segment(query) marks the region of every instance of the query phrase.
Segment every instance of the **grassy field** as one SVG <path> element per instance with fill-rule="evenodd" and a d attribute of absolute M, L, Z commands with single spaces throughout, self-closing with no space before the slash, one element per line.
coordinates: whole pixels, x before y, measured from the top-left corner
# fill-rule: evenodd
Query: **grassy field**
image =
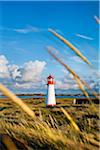
<path fill-rule="evenodd" d="M 45 100 L 43 99 L 23 99 L 24 102 L 28 105 L 30 109 L 34 111 L 36 118 L 34 119 L 30 117 L 20 108 L 14 104 L 8 99 L 6 98 L 2 98 L 4 99 L 0 99 L 0 147 L 1 150 L 17 150 L 15 149 L 22 150 L 75 150 L 98 150 L 99 148 L 99 141 L 100 137 L 99 130 L 99 105 L 95 104 L 94 105 L 86 104 L 81 105 L 77 104 L 72 104 L 73 99 L 65 98 L 61 99 L 57 99 L 57 106 L 53 108 L 47 108 L 45 105 Z M 70 119 L 67 114 L 66 116 L 66 111 L 68 115 L 69 113 Z"/>

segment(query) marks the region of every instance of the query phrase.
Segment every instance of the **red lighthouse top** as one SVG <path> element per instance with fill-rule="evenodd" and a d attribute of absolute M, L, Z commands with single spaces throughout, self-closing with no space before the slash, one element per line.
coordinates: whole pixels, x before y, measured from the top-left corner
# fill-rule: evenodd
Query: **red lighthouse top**
<path fill-rule="evenodd" d="M 54 77 L 50 75 L 47 77 L 47 85 L 50 84 L 55 84 L 54 79 Z"/>

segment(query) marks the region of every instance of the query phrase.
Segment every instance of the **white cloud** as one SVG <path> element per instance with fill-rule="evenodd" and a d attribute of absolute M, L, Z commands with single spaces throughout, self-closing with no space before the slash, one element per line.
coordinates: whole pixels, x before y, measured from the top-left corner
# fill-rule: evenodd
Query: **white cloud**
<path fill-rule="evenodd" d="M 39 32 L 45 29 L 41 29 L 37 27 L 30 25 L 29 25 L 23 28 L 0 28 L 0 30 L 2 30 L 6 32 L 7 31 L 13 31 L 19 33 L 25 34 L 33 32 Z"/>
<path fill-rule="evenodd" d="M 63 68 L 62 71 L 65 75 L 69 74 L 70 73 L 66 70 L 68 69 Z"/>
<path fill-rule="evenodd" d="M 56 87 L 59 89 L 66 89 L 67 90 L 72 89 L 76 90 L 74 89 L 79 89 L 78 85 L 76 85 L 78 84 L 74 82 L 71 80 L 67 80 L 65 83 L 64 80 L 57 80 L 56 83 Z"/>
<path fill-rule="evenodd" d="M 68 72 L 67 73 L 64 71 L 67 71 L 63 69 L 62 72 L 64 73 L 62 77 L 58 80 L 56 82 L 56 88 L 61 89 L 70 90 L 68 89 L 72 90 L 76 90 L 80 88 L 79 87 L 73 76 L 73 75 Z M 92 89 L 96 89 L 94 88 L 98 87 L 99 81 L 98 77 L 99 79 L 97 72 L 92 71 L 91 74 L 91 76 L 87 76 L 89 75 L 81 77 L 82 76 L 80 76 L 82 80 L 84 80 Z"/>
<path fill-rule="evenodd" d="M 13 29 L 13 31 L 20 33 L 21 33 L 25 34 L 31 32 L 27 29 Z"/>
<path fill-rule="evenodd" d="M 38 82 L 40 79 L 42 73 L 45 67 L 46 63 L 45 61 L 41 61 L 35 60 L 37 61 L 32 62 L 34 61 L 30 61 L 24 64 L 22 75 L 22 80 L 28 82 L 29 81 L 30 82 L 31 81 Z"/>
<path fill-rule="evenodd" d="M 93 38 L 91 37 L 79 34 L 76 34 L 77 37 L 82 38 L 88 40 L 93 40 Z"/>
<path fill-rule="evenodd" d="M 69 73 L 67 69 L 63 68 L 62 71 L 66 77 L 64 80 L 66 80 L 70 78 L 70 79 L 74 79 L 73 75 L 70 73 Z"/>
<path fill-rule="evenodd" d="M 14 86 L 15 86 L 15 88 L 28 89 L 32 88 L 33 86 L 33 84 L 29 82 L 25 83 L 18 83 L 16 82 Z"/>
<path fill-rule="evenodd" d="M 79 89 L 79 87 L 76 82 L 73 78 L 73 77 L 68 71 L 68 73 L 63 76 L 63 77 L 56 81 L 56 87 L 59 89 L 65 89 L 67 90 L 72 89 L 76 89 L 74 90 Z"/>
<path fill-rule="evenodd" d="M 13 65 L 9 65 L 9 69 L 11 77 L 14 79 L 18 78 L 16 77 L 21 77 L 20 67 L 14 64 Z"/>
<path fill-rule="evenodd" d="M 8 65 L 8 60 L 7 59 L 4 55 L 0 55 L 0 64 L 6 65 L 7 63 Z"/>
<path fill-rule="evenodd" d="M 77 56 L 74 56 L 70 58 L 72 60 L 76 62 L 84 64 L 84 63 L 81 58 Z"/>
<path fill-rule="evenodd" d="M 12 30 L 19 33 L 26 34 L 32 32 L 40 32 L 41 30 L 39 28 L 32 26 L 29 25 L 28 27 L 24 28 L 17 28 Z"/>
<path fill-rule="evenodd" d="M 23 66 L 19 66 L 14 64 L 12 65 L 4 55 L 0 55 L 0 81 L 4 83 L 9 86 L 10 86 L 15 89 L 38 89 L 45 88 L 46 86 L 46 81 L 43 80 L 44 72 L 46 64 L 46 62 L 44 61 L 40 61 L 38 60 L 34 61 L 30 61 L 23 64 Z M 63 72 L 61 77 L 58 79 L 56 79 L 56 87 L 59 89 L 77 89 L 79 88 L 76 82 L 73 78 L 73 77 L 69 72 L 64 69 L 61 71 Z M 98 87 L 98 78 L 100 78 L 96 76 L 98 76 L 97 71 L 91 71 L 91 76 L 84 76 L 83 81 L 84 79 L 87 83 L 92 88 Z"/>
<path fill-rule="evenodd" d="M 9 78 L 10 76 L 9 72 L 8 63 L 9 63 L 7 59 L 4 55 L 0 55 L 0 78 Z"/>
<path fill-rule="evenodd" d="M 9 84 L 11 84 L 15 87 L 20 88 L 18 87 L 23 88 L 29 88 L 33 87 L 32 88 L 36 87 L 40 85 L 41 87 L 42 79 L 42 74 L 45 68 L 46 64 L 46 62 L 44 61 L 38 61 L 40 60 L 26 62 L 23 66 L 19 66 L 14 64 L 12 66 L 10 63 L 4 55 L 0 55 L 0 77 L 1 81 L 4 81 L 3 82 L 8 80 L 9 77 L 10 82 L 13 82 Z M 4 78 L 6 80 L 3 80 Z M 37 84 L 38 83 L 40 84 Z"/>

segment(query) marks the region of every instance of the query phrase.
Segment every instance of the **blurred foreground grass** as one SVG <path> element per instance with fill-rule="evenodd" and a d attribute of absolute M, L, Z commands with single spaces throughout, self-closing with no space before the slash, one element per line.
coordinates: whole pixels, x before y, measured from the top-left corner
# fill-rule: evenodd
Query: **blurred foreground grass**
<path fill-rule="evenodd" d="M 99 149 L 99 141 L 100 137 L 99 132 L 99 105 L 94 104 L 97 110 L 98 111 L 93 111 L 90 104 L 85 104 L 81 105 L 77 104 L 72 104 L 72 99 L 62 98 L 64 99 L 57 99 L 57 106 L 54 108 L 46 108 L 44 99 L 23 99 L 24 102 L 34 111 L 36 116 L 39 120 L 33 119 L 30 117 L 25 113 L 15 104 L 11 103 L 9 99 L 5 98 L 6 99 L 0 99 L 0 136 L 1 140 L 0 145 L 0 149 L 4 150 L 9 149 L 6 144 L 4 140 L 4 136 L 9 136 L 12 141 L 15 145 L 18 150 L 68 150 L 84 150 L 95 150 Z M 73 119 L 78 126 L 81 132 L 81 134 L 74 128 L 68 119 L 61 110 L 61 107 L 63 107 Z M 10 150 L 12 150 L 11 146 L 10 145 Z"/>

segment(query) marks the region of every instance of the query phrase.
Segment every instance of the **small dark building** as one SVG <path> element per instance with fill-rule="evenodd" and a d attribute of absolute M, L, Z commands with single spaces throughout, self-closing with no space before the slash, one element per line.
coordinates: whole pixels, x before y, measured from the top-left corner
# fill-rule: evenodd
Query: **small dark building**
<path fill-rule="evenodd" d="M 89 100 L 86 98 L 78 98 L 73 100 L 73 104 L 90 104 L 91 102 L 95 104 L 100 104 L 100 100 L 98 99 L 93 98 L 90 100 Z"/>

